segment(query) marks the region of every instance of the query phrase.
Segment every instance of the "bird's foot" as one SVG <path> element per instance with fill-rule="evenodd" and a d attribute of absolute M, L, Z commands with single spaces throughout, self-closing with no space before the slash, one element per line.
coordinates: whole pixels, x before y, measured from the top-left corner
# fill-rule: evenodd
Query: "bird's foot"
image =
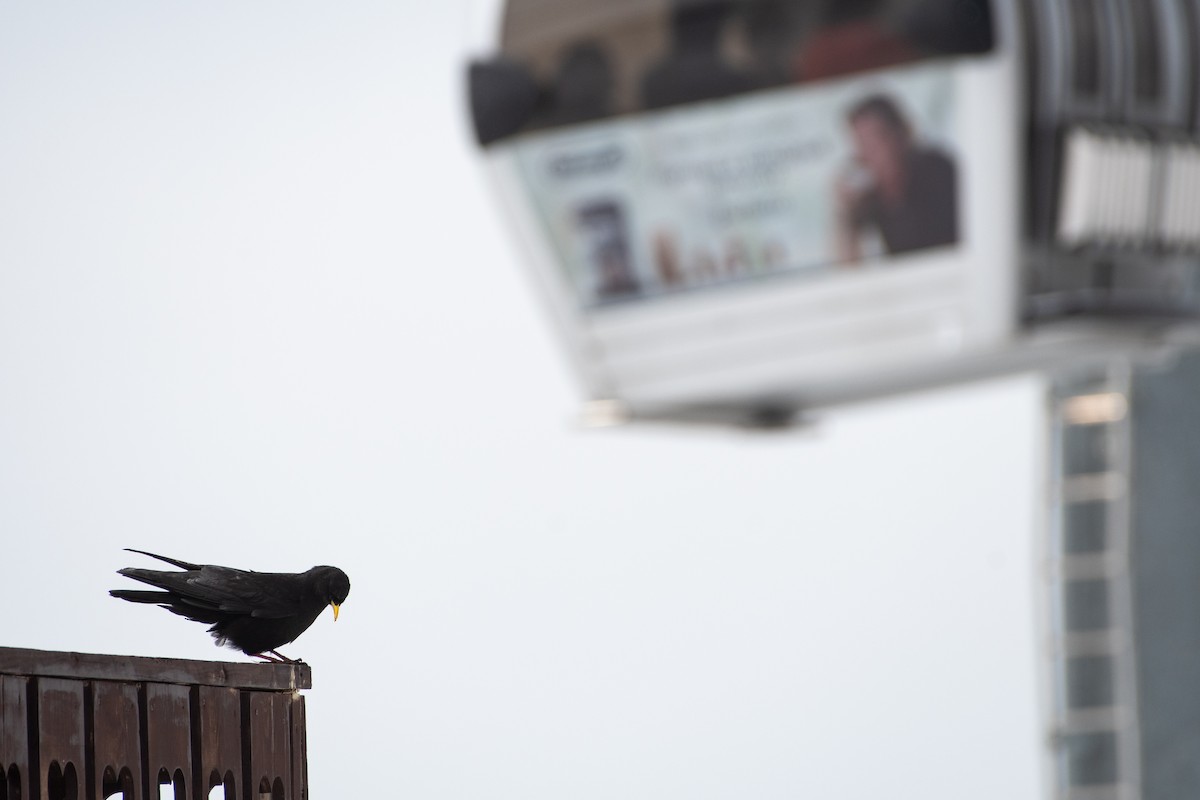
<path fill-rule="evenodd" d="M 305 662 L 301 659 L 292 659 L 274 650 L 271 650 L 260 653 L 250 654 L 252 657 L 260 659 L 265 663 L 285 664 L 290 665 L 304 664 Z"/>
<path fill-rule="evenodd" d="M 261 652 L 256 654 L 250 654 L 255 658 L 261 659 L 265 663 L 273 663 L 278 664 L 291 663 L 290 659 L 286 659 L 281 657 L 274 657 Z"/>

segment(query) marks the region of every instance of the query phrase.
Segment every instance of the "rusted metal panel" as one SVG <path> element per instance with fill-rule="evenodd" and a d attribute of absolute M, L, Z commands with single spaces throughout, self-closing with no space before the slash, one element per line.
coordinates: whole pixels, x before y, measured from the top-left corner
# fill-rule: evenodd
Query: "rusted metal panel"
<path fill-rule="evenodd" d="M 282 693 L 253 692 L 249 694 L 249 734 L 250 748 L 248 786 L 261 792 L 266 788 L 273 800 L 294 800 L 292 765 L 292 731 L 291 720 L 292 696 Z M 282 798 L 277 796 L 282 788 Z"/>
<path fill-rule="evenodd" d="M 83 781 L 86 761 L 85 710 L 84 685 L 83 681 L 48 678 L 37 680 L 38 762 L 34 767 L 40 776 L 40 799 L 82 797 Z"/>
<path fill-rule="evenodd" d="M 4 795 L 10 800 L 26 797 L 30 787 L 31 775 L 29 760 L 28 678 L 0 675 L 0 786 L 0 795 Z"/>
<path fill-rule="evenodd" d="M 199 689 L 170 684 L 146 683 L 145 688 L 147 758 L 146 768 L 151 798 L 156 798 L 156 787 L 165 771 L 166 783 L 173 783 L 177 800 L 184 800 L 195 786 L 192 757 L 192 724 L 191 695 Z"/>
<path fill-rule="evenodd" d="M 199 743 L 200 766 L 196 778 L 203 796 L 207 797 L 211 786 L 225 782 L 227 790 L 232 789 L 238 798 L 243 798 L 242 761 L 243 739 L 240 691 L 232 688 L 201 686 L 198 690 L 199 726 L 196 732 Z"/>
<path fill-rule="evenodd" d="M 233 663 L 138 657 L 116 657 L 105 655 L 9 648 L 0 648 L 0 674 L 139 682 L 149 681 L 187 685 L 219 686 L 272 691 L 290 691 L 311 688 L 311 669 L 304 664 Z"/>
<path fill-rule="evenodd" d="M 292 784 L 295 800 L 308 800 L 307 781 L 306 709 L 304 696 L 298 693 L 292 694 L 291 711 Z"/>
<path fill-rule="evenodd" d="M 137 684 L 95 680 L 92 684 L 92 730 L 94 734 L 93 790 L 95 797 L 107 797 L 118 791 L 123 791 L 127 800 L 145 797 L 145 787 L 141 778 L 144 773 L 140 749 L 140 727 L 138 689 Z"/>

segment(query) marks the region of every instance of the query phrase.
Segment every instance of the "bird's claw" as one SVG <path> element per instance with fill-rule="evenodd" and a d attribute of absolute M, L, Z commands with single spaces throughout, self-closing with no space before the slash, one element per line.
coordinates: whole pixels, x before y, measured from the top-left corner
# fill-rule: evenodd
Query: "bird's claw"
<path fill-rule="evenodd" d="M 262 653 L 252 654 L 252 657 L 261 659 L 267 663 L 271 663 L 292 665 L 305 664 L 302 659 L 292 659 L 274 650 L 270 650 Z"/>

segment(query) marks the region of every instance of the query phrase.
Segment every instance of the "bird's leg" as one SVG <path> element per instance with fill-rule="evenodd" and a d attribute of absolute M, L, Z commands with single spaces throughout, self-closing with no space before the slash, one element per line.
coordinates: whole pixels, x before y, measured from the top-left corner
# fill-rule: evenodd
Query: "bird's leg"
<path fill-rule="evenodd" d="M 295 664 L 297 661 L 289 658 L 279 653 L 275 650 L 269 650 L 268 652 L 275 656 L 280 660 L 279 663 Z"/>
<path fill-rule="evenodd" d="M 265 663 L 289 663 L 285 660 L 281 660 L 283 657 L 274 657 L 267 655 L 264 653 L 258 653 L 256 654 L 252 654 L 252 657 L 261 659 Z M 275 656 L 280 656 L 276 652 Z M 273 653 L 275 651 L 268 651 Z"/>

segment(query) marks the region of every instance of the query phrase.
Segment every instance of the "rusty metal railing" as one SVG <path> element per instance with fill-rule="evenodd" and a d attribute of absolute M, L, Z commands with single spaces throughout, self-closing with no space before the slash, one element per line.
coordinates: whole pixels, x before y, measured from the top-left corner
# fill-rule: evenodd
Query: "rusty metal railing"
<path fill-rule="evenodd" d="M 305 800 L 307 796 L 305 705 L 300 690 L 311 688 L 311 673 L 307 665 L 245 664 L 115 656 L 0 648 L 0 800 L 104 800 L 118 794 L 126 800 L 155 800 L 167 784 L 177 800 L 204 800 L 215 786 L 223 786 L 226 800 L 265 798 L 272 800 Z"/>

